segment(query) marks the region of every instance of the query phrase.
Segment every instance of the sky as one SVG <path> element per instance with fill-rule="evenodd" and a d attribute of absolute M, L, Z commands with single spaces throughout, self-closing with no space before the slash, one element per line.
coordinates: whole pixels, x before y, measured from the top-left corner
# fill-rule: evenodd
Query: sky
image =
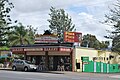
<path fill-rule="evenodd" d="M 112 6 L 115 1 L 116 0 L 9 0 L 14 4 L 15 8 L 11 10 L 11 18 L 14 20 L 19 20 L 17 21 L 23 23 L 23 25 L 31 25 L 36 28 L 37 28 L 37 33 L 42 34 L 43 34 L 44 30 L 45 30 L 49 29 L 49 24 L 47 20 L 47 19 L 51 19 L 50 18 L 48 14 L 50 13 L 50 10 L 49 10 L 51 6 L 55 7 L 56 9 L 60 9 L 60 8 L 64 9 L 67 14 L 68 12 L 68 14 L 72 19 L 73 24 L 75 24 L 76 30 L 78 32 L 82 32 L 83 35 L 88 34 L 92 34 L 96 36 L 98 40 L 103 41 L 107 40 L 103 37 L 109 34 L 107 32 L 106 30 L 111 30 L 111 27 L 107 25 L 100 23 L 100 22 L 105 20 L 105 19 L 104 15 L 109 13 L 109 8 L 107 8 Z"/>

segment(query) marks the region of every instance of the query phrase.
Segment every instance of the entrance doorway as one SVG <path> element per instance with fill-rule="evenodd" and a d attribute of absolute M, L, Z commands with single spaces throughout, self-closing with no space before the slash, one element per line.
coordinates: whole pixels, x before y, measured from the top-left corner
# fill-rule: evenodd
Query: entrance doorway
<path fill-rule="evenodd" d="M 34 62 L 34 64 L 38 65 L 38 70 L 41 71 L 47 71 L 45 70 L 54 71 L 71 71 L 72 70 L 72 66 L 70 65 L 72 65 L 71 61 L 70 56 L 66 55 L 67 56 L 48 56 L 48 60 L 47 61 L 48 61 L 47 65 L 49 66 L 46 66 L 46 57 L 43 55 L 44 56 L 40 55 L 42 56 L 27 56 L 27 60 L 32 61 L 30 62 Z"/>
<path fill-rule="evenodd" d="M 58 71 L 71 71 L 71 61 L 70 56 L 50 56 L 49 59 L 49 70 Z"/>

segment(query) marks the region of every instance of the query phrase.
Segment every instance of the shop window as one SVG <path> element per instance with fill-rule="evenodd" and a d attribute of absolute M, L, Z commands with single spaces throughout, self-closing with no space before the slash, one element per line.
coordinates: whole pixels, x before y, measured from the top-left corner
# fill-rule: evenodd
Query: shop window
<path fill-rule="evenodd" d="M 32 57 L 32 61 L 31 61 L 34 65 L 36 62 L 35 57 Z"/>
<path fill-rule="evenodd" d="M 76 68 L 79 69 L 80 69 L 80 63 L 76 63 Z"/>

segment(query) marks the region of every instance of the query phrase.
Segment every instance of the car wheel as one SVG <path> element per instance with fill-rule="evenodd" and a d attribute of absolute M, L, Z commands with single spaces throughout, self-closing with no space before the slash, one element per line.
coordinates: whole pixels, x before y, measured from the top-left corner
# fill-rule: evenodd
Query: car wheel
<path fill-rule="evenodd" d="M 12 69 L 14 71 L 16 71 L 17 70 L 15 66 L 13 66 Z"/>
<path fill-rule="evenodd" d="M 26 68 L 25 66 L 24 71 L 27 72 L 28 70 L 27 66 Z"/>

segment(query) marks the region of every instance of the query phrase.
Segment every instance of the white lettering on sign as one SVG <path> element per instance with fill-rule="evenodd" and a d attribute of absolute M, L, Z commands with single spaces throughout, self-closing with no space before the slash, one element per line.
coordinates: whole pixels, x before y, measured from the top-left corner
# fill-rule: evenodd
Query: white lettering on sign
<path fill-rule="evenodd" d="M 44 51 L 58 51 L 58 48 L 44 48 Z"/>
<path fill-rule="evenodd" d="M 25 49 L 23 50 L 25 51 L 43 51 L 43 48 L 27 48 Z"/>
<path fill-rule="evenodd" d="M 60 51 L 68 51 L 68 52 L 72 50 L 69 48 L 60 48 Z"/>
<path fill-rule="evenodd" d="M 23 49 L 21 48 L 16 48 L 12 49 L 12 51 L 23 51 Z"/>
<path fill-rule="evenodd" d="M 49 36 L 51 35 L 45 36 L 47 35 L 43 36 L 45 35 L 37 37 L 35 39 L 35 43 L 57 43 L 58 42 L 58 38 L 55 36 L 51 36 L 53 35 Z"/>

